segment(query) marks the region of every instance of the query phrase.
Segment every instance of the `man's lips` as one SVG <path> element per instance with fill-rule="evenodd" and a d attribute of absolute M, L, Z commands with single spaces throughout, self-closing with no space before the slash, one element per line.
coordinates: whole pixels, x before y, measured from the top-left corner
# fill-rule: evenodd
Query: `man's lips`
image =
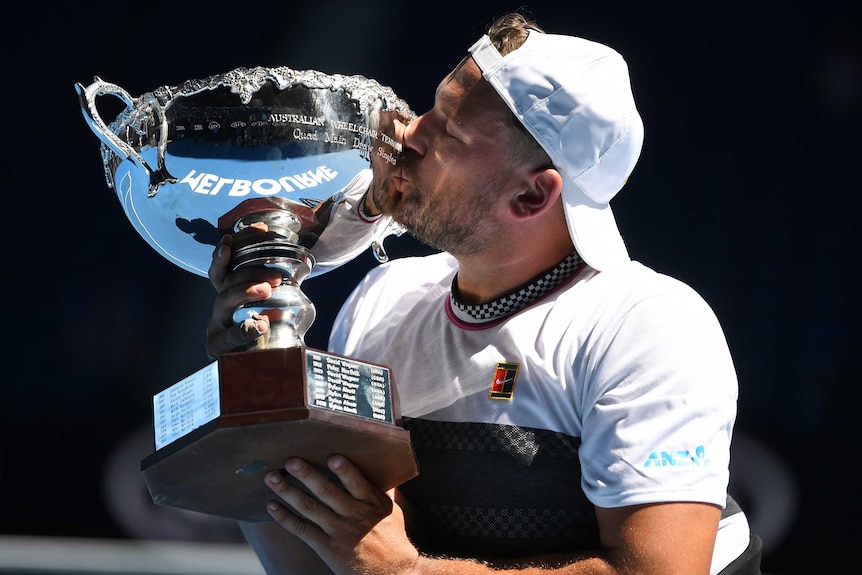
<path fill-rule="evenodd" d="M 403 168 L 398 168 L 396 172 L 393 177 L 394 182 L 396 191 L 403 196 L 404 191 L 407 184 L 408 180 L 405 176 Z"/>

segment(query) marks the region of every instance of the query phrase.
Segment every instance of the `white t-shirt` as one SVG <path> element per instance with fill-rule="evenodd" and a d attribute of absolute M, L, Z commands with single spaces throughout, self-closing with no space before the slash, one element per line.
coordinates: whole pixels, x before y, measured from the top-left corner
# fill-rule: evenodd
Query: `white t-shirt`
<path fill-rule="evenodd" d="M 586 496 L 591 504 L 607 508 L 655 502 L 698 501 L 726 507 L 731 433 L 736 414 L 737 380 L 723 332 L 712 310 L 691 287 L 634 262 L 600 273 L 584 265 L 551 292 L 510 315 L 485 321 L 474 321 L 451 303 L 450 289 L 458 264 L 448 253 L 429 256 L 400 259 L 373 269 L 355 290 L 337 317 L 330 341 L 330 351 L 391 367 L 405 421 L 417 426 L 410 434 L 429 438 L 427 459 L 417 447 L 420 476 L 432 477 L 412 492 L 441 526 L 433 537 L 444 536 L 443 525 L 463 524 L 452 539 L 477 548 L 484 539 L 499 539 L 501 530 L 514 533 L 509 549 L 530 549 L 531 541 L 576 540 L 575 534 L 593 530 L 595 520 L 574 503 L 569 510 L 550 510 L 554 503 L 530 504 L 547 488 L 531 483 L 540 469 L 548 469 L 548 494 L 557 489 L 573 498 Z M 749 542 L 748 525 L 742 512 L 723 517 L 711 571 L 715 574 L 743 551 Z M 489 503 L 501 499 L 519 507 L 517 518 L 535 513 L 535 524 L 511 528 L 506 506 Z M 493 474 L 496 493 L 464 490 L 470 481 L 488 484 L 486 474 Z M 500 451 L 501 436 L 518 461 L 481 459 Z M 537 532 L 556 521 L 560 513 L 568 513 L 565 533 Z M 574 458 L 540 459 L 541 455 L 559 449 L 551 444 L 573 450 Z M 438 488 L 447 495 L 436 500 L 432 492 Z M 483 463 L 471 471 L 477 452 Z M 466 524 L 486 512 L 480 524 Z M 526 485 L 522 500 L 514 491 Z M 439 445 L 444 434 L 451 445 Z M 538 552 L 559 551 L 539 546 Z M 499 552 L 492 544 L 486 553 Z"/>

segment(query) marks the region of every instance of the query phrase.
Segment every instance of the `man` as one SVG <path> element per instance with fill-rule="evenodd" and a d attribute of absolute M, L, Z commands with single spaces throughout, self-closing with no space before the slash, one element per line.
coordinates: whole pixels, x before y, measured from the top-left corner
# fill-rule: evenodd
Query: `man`
<path fill-rule="evenodd" d="M 736 412 L 737 381 L 724 336 L 710 308 L 689 287 L 630 260 L 608 204 L 628 178 L 640 154 L 643 132 L 623 58 L 605 46 L 574 37 L 546 34 L 516 13 L 499 18 L 438 87 L 433 108 L 407 125 L 396 123 L 395 132 L 404 149 L 394 169 L 378 166 L 348 187 L 346 209 L 371 227 L 383 212 L 441 253 L 425 257 L 400 259 L 373 269 L 344 305 L 331 334 L 330 351 L 391 366 L 398 379 L 402 413 L 416 450 L 420 476 L 387 494 L 370 484 L 350 461 L 335 453 L 327 463 L 342 485 L 303 461 L 290 457 L 284 467 L 313 497 L 274 471 L 265 478 L 276 497 L 268 510 L 276 522 L 242 526 L 270 573 L 399 573 L 410 574 L 561 573 L 656 574 L 759 573 L 759 549 L 743 513 L 727 494 L 730 439 Z M 232 239 L 226 236 L 216 250 L 209 276 L 219 292 L 208 331 L 208 352 L 215 357 L 265 334 L 267 321 L 233 326 L 230 313 L 237 304 L 266 298 L 280 279 L 258 269 L 227 273 Z"/>

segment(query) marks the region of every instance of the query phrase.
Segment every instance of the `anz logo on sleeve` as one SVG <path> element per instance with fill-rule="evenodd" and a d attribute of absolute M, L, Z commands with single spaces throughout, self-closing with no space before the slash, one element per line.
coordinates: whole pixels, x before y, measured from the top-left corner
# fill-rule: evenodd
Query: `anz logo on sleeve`
<path fill-rule="evenodd" d="M 670 466 L 677 467 L 707 467 L 709 464 L 709 460 L 706 456 L 704 446 L 699 446 L 692 451 L 683 449 L 663 451 L 655 451 L 651 452 L 644 463 L 643 467 L 666 467 Z"/>

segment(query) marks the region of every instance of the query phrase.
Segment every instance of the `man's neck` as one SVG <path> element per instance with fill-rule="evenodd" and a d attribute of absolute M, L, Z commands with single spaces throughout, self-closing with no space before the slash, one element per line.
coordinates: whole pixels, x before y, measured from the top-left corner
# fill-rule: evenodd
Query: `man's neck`
<path fill-rule="evenodd" d="M 478 255 L 464 256 L 455 256 L 459 263 L 458 276 L 458 297 L 464 304 L 480 304 L 492 301 L 519 288 L 540 274 L 556 265 L 575 249 L 570 240 L 548 245 L 525 245 L 515 249 L 510 249 Z"/>

